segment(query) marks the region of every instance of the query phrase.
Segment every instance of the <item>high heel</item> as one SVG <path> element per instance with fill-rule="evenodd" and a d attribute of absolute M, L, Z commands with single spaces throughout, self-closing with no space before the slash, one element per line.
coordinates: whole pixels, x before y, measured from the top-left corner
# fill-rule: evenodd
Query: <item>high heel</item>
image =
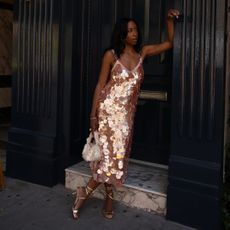
<path fill-rule="evenodd" d="M 108 200 L 109 199 L 113 201 L 114 200 L 113 195 L 113 191 L 111 186 L 105 186 L 106 188 L 106 203 Z M 106 205 L 105 205 L 102 211 L 103 216 L 108 219 L 112 219 L 114 214 L 114 211 L 106 211 L 105 208 Z"/>
<path fill-rule="evenodd" d="M 93 189 L 88 186 L 84 187 L 77 187 L 77 190 L 71 194 L 75 195 L 76 193 L 76 198 L 73 206 L 72 207 L 72 215 L 74 219 L 78 219 L 79 217 L 79 210 L 83 204 L 84 202 L 90 195 L 93 191 Z M 83 189 L 84 191 L 84 196 L 81 196 L 79 195 L 83 193 Z M 79 202 L 81 202 L 80 204 L 76 209 L 77 204 L 79 204 Z"/>

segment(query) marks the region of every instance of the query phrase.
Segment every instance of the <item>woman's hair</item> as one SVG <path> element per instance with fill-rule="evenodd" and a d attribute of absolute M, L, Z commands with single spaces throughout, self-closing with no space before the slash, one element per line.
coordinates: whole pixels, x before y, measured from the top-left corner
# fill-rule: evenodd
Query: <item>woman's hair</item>
<path fill-rule="evenodd" d="M 125 47 L 125 40 L 127 36 L 128 30 L 128 22 L 133 21 L 136 25 L 137 26 L 138 38 L 136 45 L 135 44 L 134 49 L 138 52 L 140 51 L 141 41 L 141 35 L 138 23 L 134 19 L 130 18 L 123 18 L 116 22 L 116 23 L 112 33 L 110 49 L 114 49 L 115 53 L 117 56 L 119 58 L 121 54 L 122 54 Z"/>

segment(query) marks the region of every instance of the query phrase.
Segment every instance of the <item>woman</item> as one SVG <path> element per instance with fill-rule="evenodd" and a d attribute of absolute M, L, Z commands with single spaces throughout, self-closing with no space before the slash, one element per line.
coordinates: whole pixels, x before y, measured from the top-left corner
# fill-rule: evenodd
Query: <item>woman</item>
<path fill-rule="evenodd" d="M 178 17 L 179 13 L 177 10 L 168 10 L 167 25 L 168 36 L 167 40 L 162 43 L 154 45 L 147 45 L 140 48 L 141 39 L 138 25 L 134 19 L 122 19 L 116 24 L 113 33 L 111 43 L 111 49 L 107 50 L 104 55 L 98 82 L 95 90 L 90 119 L 91 132 L 98 131 L 100 146 L 102 152 L 102 156 L 100 162 L 91 162 L 90 165 L 93 175 L 85 187 L 77 187 L 77 196 L 72 209 L 73 216 L 76 220 L 79 216 L 79 209 L 92 192 L 97 188 L 99 184 L 103 183 L 105 187 L 106 197 L 103 211 L 103 215 L 110 220 L 113 216 L 113 193 L 112 186 L 121 186 L 124 182 L 127 172 L 128 159 L 130 154 L 133 128 L 133 123 L 140 86 L 144 75 L 142 64 L 145 57 L 159 54 L 171 48 L 173 44 L 174 28 L 173 18 Z"/>

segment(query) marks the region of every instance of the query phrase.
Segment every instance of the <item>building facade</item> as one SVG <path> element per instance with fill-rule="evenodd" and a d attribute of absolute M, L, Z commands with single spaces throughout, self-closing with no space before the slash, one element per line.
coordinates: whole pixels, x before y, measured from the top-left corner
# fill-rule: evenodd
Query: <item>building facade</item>
<path fill-rule="evenodd" d="M 93 91 L 98 77 L 103 50 L 109 46 L 110 36 L 115 21 L 121 17 L 134 17 L 139 22 L 143 37 L 143 43 L 157 43 L 163 41 L 166 35 L 164 23 L 167 10 L 172 7 L 180 10 L 183 14 L 176 24 L 173 50 L 159 56 L 147 59 L 144 64 L 145 78 L 140 95 L 135 122 L 135 130 L 132 157 L 139 160 L 166 165 L 168 165 L 169 181 L 167 193 L 167 218 L 199 229 L 221 229 L 221 206 L 223 178 L 225 119 L 228 71 L 227 62 L 229 60 L 227 31 L 229 3 L 225 0 L 176 0 L 172 1 L 160 0 L 129 0 L 125 1 L 117 0 L 17 0 L 14 5 L 13 50 L 12 124 L 9 134 L 6 171 L 9 176 L 50 186 L 64 180 L 64 168 L 81 160 L 81 150 L 88 132 L 89 123 L 88 119 L 90 111 Z"/>

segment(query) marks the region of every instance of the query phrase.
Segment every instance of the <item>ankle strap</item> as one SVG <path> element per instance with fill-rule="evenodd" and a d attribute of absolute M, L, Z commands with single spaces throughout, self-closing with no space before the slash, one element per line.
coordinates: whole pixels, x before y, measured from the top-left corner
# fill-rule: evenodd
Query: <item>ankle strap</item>
<path fill-rule="evenodd" d="M 113 193 L 112 189 L 111 191 L 108 192 L 107 190 L 106 194 L 110 199 L 114 200 Z"/>
<path fill-rule="evenodd" d="M 109 198 L 113 200 L 114 199 L 113 196 L 113 186 L 110 184 L 105 184 L 105 188 L 106 194 Z"/>
<path fill-rule="evenodd" d="M 88 195 L 93 192 L 93 189 L 87 185 L 85 188 L 86 194 Z"/>

